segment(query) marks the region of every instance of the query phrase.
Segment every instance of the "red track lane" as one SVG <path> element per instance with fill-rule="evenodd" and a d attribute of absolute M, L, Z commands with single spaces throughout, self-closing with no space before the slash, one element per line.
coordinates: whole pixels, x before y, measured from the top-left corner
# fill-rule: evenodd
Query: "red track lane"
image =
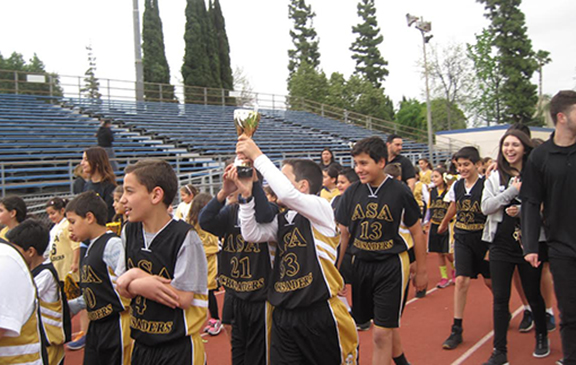
<path fill-rule="evenodd" d="M 409 301 L 403 315 L 400 332 L 405 353 L 411 365 L 481 364 L 487 360 L 491 354 L 493 337 L 489 336 L 492 330 L 492 294 L 484 285 L 482 279 L 473 280 L 468 295 L 468 301 L 464 317 L 464 341 L 456 350 L 442 350 L 442 343 L 448 337 L 453 319 L 453 297 L 454 285 L 444 289 L 433 289 L 439 280 L 439 274 L 434 255 L 430 254 L 428 258 L 429 293 L 424 299 L 413 299 L 414 289 L 410 288 Z M 549 334 L 552 352 L 547 358 L 537 359 L 532 356 L 535 342 L 533 329 L 530 333 L 519 333 L 517 329 L 522 316 L 519 310 L 517 316 L 512 319 L 508 335 L 508 359 L 510 364 L 535 365 L 544 365 L 553 364 L 562 357 L 559 333 L 559 329 Z M 231 365 L 230 343 L 223 330 L 219 336 L 202 335 L 206 339 L 205 348 L 209 365 Z M 359 333 L 360 343 L 360 364 L 372 364 L 372 330 Z M 66 365 L 77 365 L 82 364 L 83 351 L 66 351 Z M 510 307 L 513 314 L 521 305 L 514 289 Z M 218 303 L 221 309 L 223 294 L 217 294 Z M 555 308 L 556 321 L 559 322 L 557 307 Z M 74 320 L 74 327 L 77 331 L 77 324 Z"/>

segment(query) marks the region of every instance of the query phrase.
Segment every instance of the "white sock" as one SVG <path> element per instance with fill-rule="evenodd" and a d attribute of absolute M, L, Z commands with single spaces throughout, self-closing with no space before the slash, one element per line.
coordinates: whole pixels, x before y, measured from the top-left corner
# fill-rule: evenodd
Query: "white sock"
<path fill-rule="evenodd" d="M 524 305 L 524 310 L 528 310 L 528 311 L 532 312 L 530 305 Z"/>
<path fill-rule="evenodd" d="M 546 311 L 548 313 L 553 316 L 554 316 L 553 308 L 551 307 L 549 308 L 547 308 Z"/>
<path fill-rule="evenodd" d="M 339 296 L 337 297 L 343 302 L 346 307 L 347 311 L 350 312 L 351 310 L 351 309 L 348 302 L 346 297 L 342 296 L 337 295 Z"/>

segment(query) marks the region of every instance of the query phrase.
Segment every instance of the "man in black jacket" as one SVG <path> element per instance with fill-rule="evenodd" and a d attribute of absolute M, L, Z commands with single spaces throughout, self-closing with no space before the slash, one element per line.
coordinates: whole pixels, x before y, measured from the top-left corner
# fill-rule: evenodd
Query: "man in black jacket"
<path fill-rule="evenodd" d="M 105 149 L 109 159 L 110 159 L 110 163 L 114 171 L 118 171 L 118 166 L 115 160 L 115 156 L 112 144 L 114 140 L 113 132 L 111 129 L 111 122 L 108 120 L 101 120 L 101 125 L 97 132 L 96 137 L 97 137 L 98 145 L 99 146 Z"/>
<path fill-rule="evenodd" d="M 576 364 L 576 226 L 573 213 L 576 205 L 576 195 L 573 190 L 576 185 L 576 91 L 566 90 L 555 95 L 550 102 L 550 112 L 556 128 L 550 139 L 532 152 L 523 173 L 523 181 L 520 194 L 522 201 L 522 240 L 525 259 L 535 267 L 541 264 L 538 257 L 538 242 L 540 227 L 544 224 L 549 252 L 549 258 L 561 320 L 560 327 L 564 358 L 563 364 Z M 541 206 L 543 206 L 543 218 L 541 214 Z"/>

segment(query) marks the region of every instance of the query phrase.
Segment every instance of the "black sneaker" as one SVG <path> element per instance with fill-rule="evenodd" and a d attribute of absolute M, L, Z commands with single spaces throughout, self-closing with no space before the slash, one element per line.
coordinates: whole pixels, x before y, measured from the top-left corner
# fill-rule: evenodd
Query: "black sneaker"
<path fill-rule="evenodd" d="M 546 319 L 547 331 L 550 332 L 554 331 L 556 328 L 555 317 L 549 313 L 547 311 L 546 314 Z"/>
<path fill-rule="evenodd" d="M 541 358 L 548 356 L 550 352 L 549 340 L 546 333 L 542 334 L 537 334 L 536 337 L 536 346 L 533 355 L 534 357 Z"/>
<path fill-rule="evenodd" d="M 443 343 L 443 348 L 451 350 L 451 349 L 455 349 L 463 340 L 462 336 L 463 330 L 462 328 L 455 325 L 452 326 L 452 331 L 450 335 L 447 340 Z"/>
<path fill-rule="evenodd" d="M 519 331 L 522 332 L 526 332 L 530 331 L 533 327 L 533 319 L 532 312 L 528 310 L 524 310 L 524 312 L 522 320 L 519 326 Z"/>
<path fill-rule="evenodd" d="M 424 290 L 418 291 L 416 291 L 415 296 L 417 298 L 423 298 L 427 295 L 425 294 L 427 293 L 425 289 Z"/>
<path fill-rule="evenodd" d="M 495 349 L 488 361 L 483 364 L 484 365 L 508 365 L 509 363 L 507 359 L 507 355 L 505 352 L 501 352 Z"/>

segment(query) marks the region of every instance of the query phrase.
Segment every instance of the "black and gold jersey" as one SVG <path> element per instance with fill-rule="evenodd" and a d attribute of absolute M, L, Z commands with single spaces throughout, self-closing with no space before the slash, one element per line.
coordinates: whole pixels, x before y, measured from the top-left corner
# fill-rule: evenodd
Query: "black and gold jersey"
<path fill-rule="evenodd" d="M 436 225 L 440 225 L 445 216 L 450 205 L 450 202 L 445 201 L 444 199 L 447 193 L 448 189 L 443 190 L 440 194 L 437 187 L 436 187 L 431 190 L 430 195 L 430 203 L 429 207 L 430 215 L 430 222 Z"/>
<path fill-rule="evenodd" d="M 181 220 L 172 220 L 165 228 L 156 235 L 148 247 L 144 246 L 143 226 L 141 222 L 127 223 L 125 227 L 127 269 L 138 268 L 152 275 L 156 275 L 172 280 L 174 276 L 178 254 L 189 232 L 192 228 L 189 224 Z M 192 306 L 186 310 L 178 308 L 173 309 L 138 295 L 132 299 L 130 307 L 130 317 L 131 337 L 138 342 L 148 346 L 153 346 L 175 340 L 196 333 L 198 329 L 194 328 L 197 318 L 188 317 L 196 315 L 196 307 Z M 205 310 L 200 312 L 205 316 Z"/>
<path fill-rule="evenodd" d="M 119 294 L 113 286 L 113 280 L 111 276 L 116 274 L 110 272 L 108 265 L 104 262 L 103 257 L 108 240 L 117 236 L 112 233 L 105 233 L 93 242 L 88 249 L 86 255 L 83 259 L 80 274 L 80 283 L 85 301 L 89 319 L 95 321 L 107 319 L 111 314 L 123 312 L 126 309 L 123 304 Z"/>
<path fill-rule="evenodd" d="M 222 238 L 222 249 L 220 253 L 218 275 L 219 281 L 226 289 L 227 293 L 230 293 L 242 300 L 251 301 L 264 301 L 267 297 L 268 284 L 272 267 L 272 258 L 270 248 L 268 242 L 258 243 L 246 242 L 241 235 L 240 225 L 238 219 L 238 205 L 231 205 L 224 208 L 228 217 L 225 229 L 225 233 Z"/>
<path fill-rule="evenodd" d="M 343 279 L 334 264 L 336 259 L 339 237 L 338 233 L 331 237 L 326 236 L 314 229 L 310 221 L 300 214 L 292 210 L 288 210 L 278 215 L 278 240 L 274 267 L 272 273 L 271 285 L 269 289 L 269 302 L 274 306 L 290 309 L 308 307 L 318 302 L 327 300 L 335 295 L 343 286 Z"/>
<path fill-rule="evenodd" d="M 420 209 L 409 188 L 401 182 L 387 177 L 377 189 L 358 182 L 350 186 L 345 192 L 336 213 L 337 222 L 347 227 L 350 234 L 349 244 L 352 253 L 356 258 L 368 261 L 377 261 L 386 259 L 391 254 L 397 254 L 408 250 L 408 244 L 399 233 L 400 224 L 403 220 L 407 228 L 413 226 L 421 217 Z"/>
<path fill-rule="evenodd" d="M 481 199 L 485 180 L 484 177 L 479 177 L 477 181 L 471 189 L 467 193 L 465 186 L 465 180 L 461 179 L 455 183 L 454 190 L 455 201 L 457 210 L 456 216 L 455 231 L 457 233 L 479 232 L 478 231 L 483 231 L 486 220 L 486 216 L 481 212 Z"/>

